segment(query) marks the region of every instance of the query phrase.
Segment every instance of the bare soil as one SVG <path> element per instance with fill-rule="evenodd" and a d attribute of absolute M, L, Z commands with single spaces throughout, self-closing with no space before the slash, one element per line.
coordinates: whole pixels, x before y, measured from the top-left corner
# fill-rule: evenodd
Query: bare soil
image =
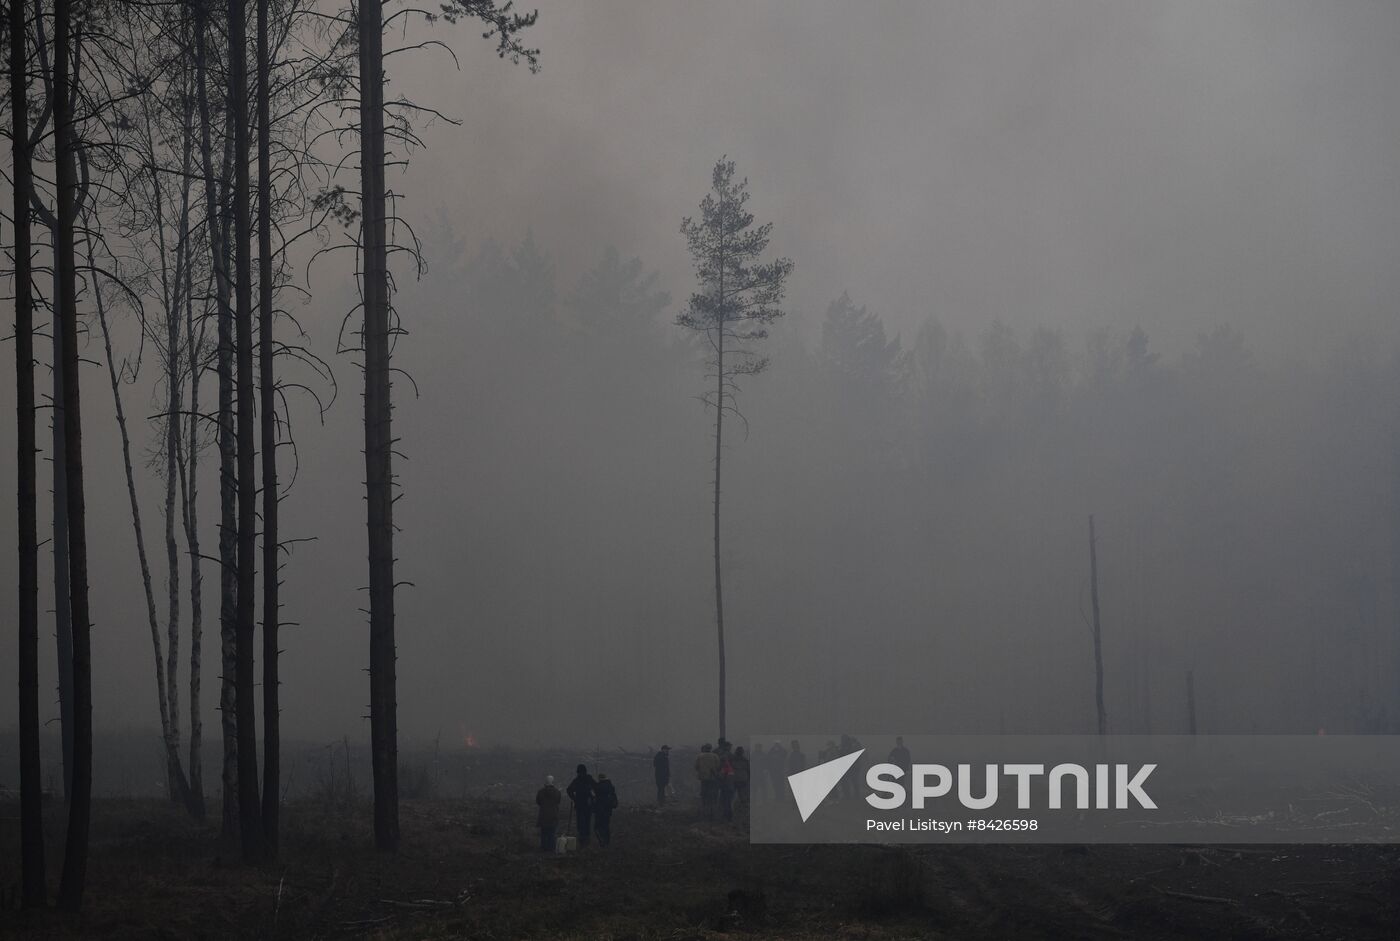
<path fill-rule="evenodd" d="M 79 916 L 17 912 L 18 834 L 15 804 L 0 804 L 0 938 L 473 938 L 485 939 L 918 938 L 1400 938 L 1400 849 L 1386 846 L 1192 847 L 1186 846 L 810 846 L 752 846 L 739 826 L 700 823 L 689 798 L 660 810 L 626 801 L 614 817 L 614 846 L 561 857 L 538 853 L 533 810 L 522 783 L 491 783 L 492 795 L 408 800 L 402 806 L 403 849 L 393 856 L 372 850 L 370 814 L 364 801 L 295 800 L 284 810 L 284 835 L 278 862 L 245 868 L 219 854 L 217 824 L 194 822 L 163 800 L 104 800 L 96 802 L 86 908 Z M 61 807 L 53 806 L 48 821 L 52 891 L 61 854 Z"/>

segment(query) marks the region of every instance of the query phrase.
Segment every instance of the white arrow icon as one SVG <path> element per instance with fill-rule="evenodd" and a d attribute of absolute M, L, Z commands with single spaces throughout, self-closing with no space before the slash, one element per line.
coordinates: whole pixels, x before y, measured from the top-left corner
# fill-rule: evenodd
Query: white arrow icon
<path fill-rule="evenodd" d="M 858 751 L 815 766 L 795 774 L 789 775 L 787 779 L 804 824 L 864 752 L 863 748 Z"/>

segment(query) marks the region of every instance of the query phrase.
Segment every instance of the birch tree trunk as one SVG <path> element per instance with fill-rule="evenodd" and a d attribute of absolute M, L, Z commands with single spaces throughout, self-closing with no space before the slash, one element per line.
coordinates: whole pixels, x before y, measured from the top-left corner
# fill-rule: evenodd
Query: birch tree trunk
<path fill-rule="evenodd" d="M 178 658 L 180 611 L 179 550 L 175 532 L 175 508 L 181 403 L 183 399 L 179 352 L 181 341 L 181 295 L 188 258 L 190 151 L 191 124 L 188 108 L 184 116 L 185 138 L 181 169 L 185 181 L 176 222 L 176 240 L 172 273 L 171 255 L 166 237 L 166 207 L 150 99 L 140 98 L 151 184 L 153 225 L 158 250 L 161 299 L 165 317 L 164 365 L 167 396 L 165 407 L 165 482 L 164 529 L 167 557 L 167 651 L 162 653 L 155 602 L 130 454 L 130 440 L 120 393 L 120 380 L 112 352 L 102 292 L 94 292 L 102 330 L 122 444 L 124 467 L 156 663 L 156 678 L 167 769 L 168 797 L 194 812 L 189 785 L 181 765 L 178 696 Z M 89 266 L 94 267 L 92 241 L 87 239 Z"/>
<path fill-rule="evenodd" d="M 120 391 L 121 378 L 115 364 L 104 300 L 101 291 L 93 291 L 96 304 L 121 442 L 124 472 L 140 571 L 153 647 L 158 701 L 170 799 L 188 805 L 189 789 L 180 764 L 178 742 L 173 734 L 164 678 L 165 658 L 163 654 L 155 600 L 131 458 L 130 440 L 123 401 Z M 92 242 L 88 238 L 86 246 L 89 269 L 95 269 Z"/>

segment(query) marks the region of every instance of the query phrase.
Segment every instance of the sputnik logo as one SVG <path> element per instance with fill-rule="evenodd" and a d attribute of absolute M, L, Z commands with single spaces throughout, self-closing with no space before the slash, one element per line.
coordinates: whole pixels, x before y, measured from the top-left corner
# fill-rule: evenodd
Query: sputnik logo
<path fill-rule="evenodd" d="M 823 763 L 791 775 L 787 779 L 804 824 L 866 750 L 860 750 Z"/>

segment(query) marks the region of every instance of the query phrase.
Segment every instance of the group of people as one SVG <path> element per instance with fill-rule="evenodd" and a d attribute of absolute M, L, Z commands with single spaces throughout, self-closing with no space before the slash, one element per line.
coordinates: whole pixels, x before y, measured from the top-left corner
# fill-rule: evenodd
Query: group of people
<path fill-rule="evenodd" d="M 754 792 L 756 799 L 775 799 L 787 794 L 786 778 L 806 770 L 809 765 L 807 756 L 798 740 L 792 740 L 786 748 L 781 741 L 776 741 L 766 749 L 761 745 L 755 745 L 752 757 Z M 854 736 L 842 735 L 839 741 L 830 740 L 817 752 L 815 764 L 821 764 L 844 756 L 861 752 L 865 746 Z M 860 782 L 864 780 L 864 768 L 870 759 L 867 754 L 857 760 L 855 773 L 845 775 L 836 796 L 854 798 L 858 796 Z M 912 766 L 910 753 L 901 735 L 885 760 L 902 768 L 908 774 Z"/>
<path fill-rule="evenodd" d="M 705 743 L 695 761 L 695 773 L 701 791 L 701 814 L 704 819 L 714 820 L 717 808 L 725 821 L 733 821 L 735 808 L 746 808 L 751 796 L 758 800 L 776 799 L 787 793 L 787 778 L 809 768 L 808 758 L 799 740 L 794 739 L 785 747 L 780 740 L 765 749 L 761 744 L 755 745 L 751 755 L 721 738 L 715 747 Z M 816 764 L 824 763 L 843 756 L 861 752 L 865 747 L 852 735 L 842 735 L 839 742 L 830 740 L 816 755 Z M 658 803 L 664 802 L 666 786 L 670 778 L 668 748 L 655 757 Z M 909 755 L 901 737 L 888 760 L 908 769 Z M 856 796 L 862 774 L 846 775 L 839 796 Z"/>
<path fill-rule="evenodd" d="M 535 794 L 538 809 L 537 824 L 540 831 L 540 851 L 555 851 L 563 796 L 567 795 L 572 803 L 578 847 L 588 846 L 596 834 L 599 846 L 606 847 L 611 844 L 611 817 L 618 804 L 616 789 L 606 773 L 599 773 L 596 779 L 589 774 L 584 763 L 576 766 L 576 775 L 562 794 L 556 786 L 553 775 L 546 776 L 545 785 Z"/>
<path fill-rule="evenodd" d="M 725 822 L 733 822 L 736 809 L 746 811 L 752 793 L 758 799 L 775 799 L 786 793 L 786 778 L 807 769 L 809 761 L 798 740 L 792 740 L 787 748 L 778 740 L 766 749 L 756 744 L 751 756 L 721 737 L 717 745 L 704 744 L 694 762 L 694 771 L 700 790 L 702 820 L 715 821 L 717 813 Z M 616 788 L 605 772 L 592 777 L 584 764 L 577 765 L 576 775 L 562 793 L 555 785 L 554 776 L 549 776 L 536 795 L 541 851 L 554 851 L 564 796 L 571 800 L 578 846 L 588 846 L 595 835 L 600 846 L 607 847 L 611 841 L 611 817 L 618 804 Z M 670 745 L 664 745 L 652 756 L 657 805 L 664 805 L 672 792 L 671 783 Z M 816 755 L 818 764 L 861 751 L 864 747 L 854 736 L 842 735 L 839 742 L 829 741 Z M 908 772 L 911 765 L 910 753 L 900 736 L 887 759 Z M 856 797 L 862 774 L 846 774 L 837 797 Z"/>
<path fill-rule="evenodd" d="M 787 748 L 779 741 L 775 741 L 766 751 L 761 744 L 755 746 L 752 757 L 752 765 L 754 769 L 755 796 L 761 799 L 768 799 L 777 797 L 786 792 L 786 778 L 808 768 L 808 760 L 798 740 L 794 739 Z M 827 749 L 819 753 L 818 762 L 829 760 Z"/>
<path fill-rule="evenodd" d="M 714 821 L 717 803 L 725 822 L 733 822 L 736 801 L 742 809 L 748 805 L 752 766 L 750 759 L 742 746 L 736 747 L 721 737 L 716 747 L 706 742 L 697 757 L 694 766 L 701 793 L 701 814 L 704 819 Z"/>

